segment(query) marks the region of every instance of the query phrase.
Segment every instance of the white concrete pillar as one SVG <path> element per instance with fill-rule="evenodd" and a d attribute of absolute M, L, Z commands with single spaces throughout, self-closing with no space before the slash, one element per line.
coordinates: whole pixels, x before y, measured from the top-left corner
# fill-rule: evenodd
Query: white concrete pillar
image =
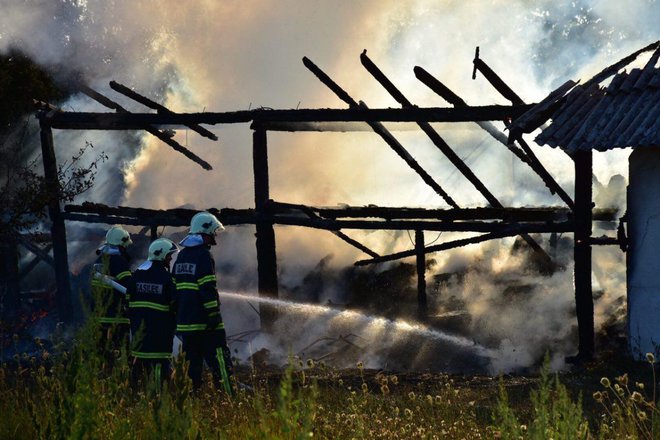
<path fill-rule="evenodd" d="M 657 359 L 660 354 L 660 149 L 646 148 L 638 148 L 630 155 L 629 162 L 628 213 L 628 228 L 629 248 L 627 258 L 628 310 L 628 330 L 629 346 L 634 359 L 645 360 L 646 353 L 654 353 Z"/>

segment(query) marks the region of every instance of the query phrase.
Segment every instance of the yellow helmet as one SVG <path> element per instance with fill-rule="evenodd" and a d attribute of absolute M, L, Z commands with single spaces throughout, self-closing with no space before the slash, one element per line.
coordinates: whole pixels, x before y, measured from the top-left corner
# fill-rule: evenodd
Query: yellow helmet
<path fill-rule="evenodd" d="M 148 260 L 153 261 L 165 261 L 168 255 L 178 251 L 178 247 L 170 240 L 166 238 L 160 238 L 151 243 L 148 250 Z"/>
<path fill-rule="evenodd" d="M 106 234 L 106 244 L 118 246 L 121 246 L 125 248 L 132 244 L 132 241 L 128 232 L 120 226 L 114 226 L 110 228 Z"/>
<path fill-rule="evenodd" d="M 214 235 L 218 232 L 222 232 L 225 228 L 217 218 L 212 214 L 205 211 L 196 213 L 191 220 L 190 229 L 190 234 L 203 234 Z"/>

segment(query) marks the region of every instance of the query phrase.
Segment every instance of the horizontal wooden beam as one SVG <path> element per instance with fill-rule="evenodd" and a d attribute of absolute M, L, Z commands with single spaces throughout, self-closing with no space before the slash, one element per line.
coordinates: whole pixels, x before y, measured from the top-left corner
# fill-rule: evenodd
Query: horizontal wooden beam
<path fill-rule="evenodd" d="M 373 129 L 367 123 L 358 121 L 348 122 L 337 121 L 329 122 L 263 122 L 259 123 L 259 127 L 268 131 L 287 132 L 373 132 Z M 407 125 L 399 130 L 388 127 L 391 131 L 409 131 L 413 129 L 417 130 L 417 126 L 410 123 L 400 123 L 400 125 Z"/>
<path fill-rule="evenodd" d="M 86 202 L 81 205 L 65 205 L 63 216 L 66 220 L 94 223 L 152 226 L 188 226 L 192 217 L 201 210 L 196 209 L 178 208 L 166 210 L 162 210 L 128 207 L 111 207 L 106 205 Z M 238 209 L 226 208 L 219 210 L 215 208 L 210 208 L 206 211 L 213 213 L 225 225 L 254 224 L 255 220 L 255 214 L 253 209 Z"/>
<path fill-rule="evenodd" d="M 499 231 L 505 227 L 511 227 L 511 221 L 454 221 L 434 219 L 377 220 L 365 219 L 338 220 L 333 218 L 310 218 L 308 213 L 301 210 L 292 209 L 284 210 L 280 205 L 280 209 L 271 209 L 273 224 L 308 227 L 332 231 L 344 229 L 375 230 L 411 230 L 415 229 L 432 231 L 487 232 Z M 140 208 L 116 207 L 94 204 L 66 205 L 62 215 L 66 220 L 96 223 L 153 226 L 187 226 L 191 218 L 198 210 L 189 209 L 155 210 Z M 523 233 L 561 232 L 570 232 L 574 229 L 572 219 L 547 220 L 516 224 L 516 228 Z M 255 224 L 257 220 L 254 210 L 250 209 L 236 210 L 227 208 L 219 210 L 213 208 L 208 210 L 213 213 L 226 225 Z"/>
<path fill-rule="evenodd" d="M 312 210 L 324 218 L 336 219 L 341 218 L 381 218 L 386 220 L 399 219 L 433 219 L 449 221 L 458 220 L 505 220 L 511 222 L 548 222 L 569 220 L 572 216 L 572 210 L 566 207 L 511 207 L 499 208 L 485 207 L 454 209 L 438 209 L 395 207 L 364 206 L 326 207 L 315 207 L 274 201 L 270 200 L 268 204 L 269 208 L 275 213 L 290 213 L 296 210 Z M 617 221 L 617 209 L 593 209 L 593 219 L 600 221 Z"/>
<path fill-rule="evenodd" d="M 616 237 L 600 236 L 602 237 L 593 237 L 589 238 L 589 244 L 592 245 L 614 245 L 621 246 L 622 242 Z"/>
<path fill-rule="evenodd" d="M 312 219 L 287 215 L 275 215 L 271 218 L 275 224 L 308 227 L 329 230 L 351 229 L 364 230 L 414 230 L 460 232 L 487 232 L 498 231 L 515 226 L 521 234 L 532 233 L 569 232 L 574 231 L 574 222 L 570 220 L 551 223 L 542 222 L 524 223 L 499 222 L 418 220 L 365 220 L 361 219 L 349 220 L 319 219 Z"/>
<path fill-rule="evenodd" d="M 45 124 L 58 129 L 105 130 L 140 130 L 149 125 L 162 126 L 185 126 L 193 124 L 226 124 L 256 122 L 332 122 L 340 121 L 385 122 L 415 122 L 419 121 L 436 122 L 460 122 L 498 120 L 518 117 L 533 107 L 533 104 L 518 106 L 495 105 L 458 108 L 437 107 L 425 108 L 395 108 L 373 109 L 361 108 L 339 109 L 302 109 L 272 110 L 262 109 L 217 113 L 212 112 L 167 114 L 163 113 L 103 113 L 81 112 L 58 112 L 40 115 Z"/>
<path fill-rule="evenodd" d="M 273 224 L 306 227 L 331 231 L 338 231 L 344 229 L 367 230 L 415 230 L 466 232 L 485 232 L 498 231 L 503 228 L 512 226 L 507 222 L 479 222 L 475 221 L 453 222 L 425 220 L 398 220 L 394 221 L 372 220 L 349 220 L 313 219 L 288 215 L 276 215 L 272 217 Z M 189 225 L 189 221 L 175 217 L 145 217 L 123 216 L 114 214 L 86 213 L 62 213 L 64 220 L 92 223 L 115 224 L 143 226 L 173 226 L 184 227 Z M 516 224 L 517 229 L 525 233 L 573 232 L 573 221 L 564 221 L 555 223 L 536 223 Z M 220 220 L 226 225 L 256 224 L 256 216 L 219 216 Z"/>
<path fill-rule="evenodd" d="M 498 232 L 494 232 L 478 236 L 455 240 L 423 248 L 423 253 L 426 254 L 463 247 L 472 244 L 519 235 L 521 232 L 515 228 L 507 228 Z M 354 266 L 361 266 L 386 262 L 414 256 L 418 254 L 420 250 L 414 249 L 404 251 L 371 259 L 355 261 Z"/>

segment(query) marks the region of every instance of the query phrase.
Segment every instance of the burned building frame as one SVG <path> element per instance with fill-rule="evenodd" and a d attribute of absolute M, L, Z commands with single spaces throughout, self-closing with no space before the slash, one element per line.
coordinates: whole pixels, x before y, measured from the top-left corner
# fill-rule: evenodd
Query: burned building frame
<path fill-rule="evenodd" d="M 363 51 L 360 58 L 364 67 L 402 107 L 369 109 L 366 104 L 353 98 L 308 58 L 303 58 L 304 65 L 325 85 L 348 105 L 348 109 L 262 109 L 217 113 L 176 113 L 116 82 L 109 83 L 112 89 L 156 111 L 152 113 L 131 113 L 112 100 L 85 86 L 80 86 L 81 91 L 115 112 L 111 113 L 66 112 L 42 102 L 37 103 L 45 177 L 52 184 L 56 184 L 57 170 L 53 130 L 146 130 L 207 170 L 212 169 L 208 163 L 174 140 L 171 132 L 161 127 L 187 127 L 212 140 L 218 140 L 215 135 L 200 125 L 251 123 L 254 182 L 254 207 L 249 209 L 207 208 L 226 225 L 255 225 L 259 295 L 278 297 L 278 285 L 275 225 L 292 225 L 329 231 L 370 257 L 354 263 L 363 266 L 415 256 L 417 271 L 418 311 L 421 319 L 427 314 L 426 271 L 426 254 L 500 238 L 520 236 L 549 267 L 554 264 L 546 252 L 530 235 L 536 233 L 574 233 L 574 280 L 580 356 L 590 357 L 594 351 L 594 326 L 591 278 L 591 245 L 625 245 L 625 236 L 592 238 L 592 224 L 594 220 L 615 222 L 616 209 L 592 209 L 592 152 L 582 150 L 571 153 L 575 175 L 575 193 L 572 198 L 543 166 L 523 137 L 515 122 L 552 107 L 556 109 L 561 97 L 577 84 L 567 81 L 540 104 L 527 104 L 481 59 L 477 48 L 474 61 L 473 79 L 478 72 L 512 105 L 471 106 L 423 68 L 415 66 L 414 73 L 419 80 L 451 105 L 451 107 L 418 107 L 408 100 Z M 333 131 L 366 130 L 372 130 L 449 205 L 451 209 L 431 209 L 408 207 L 353 206 L 330 208 L 278 202 L 271 199 L 269 179 L 268 132 Z M 437 122 L 475 122 L 536 173 L 551 193 L 557 195 L 566 205 L 559 207 L 513 208 L 503 205 L 444 140 L 431 124 Z M 157 226 L 187 226 L 196 210 L 184 209 L 153 210 L 136 207 L 113 207 L 92 203 L 62 206 L 54 201 L 49 207 L 57 291 L 57 306 L 64 320 L 69 314 L 69 277 L 65 221 L 146 226 L 151 228 L 152 239 L 157 237 Z M 424 169 L 382 124 L 388 122 L 414 122 L 484 198 L 488 207 L 463 208 Z M 414 248 L 389 255 L 380 255 L 344 233 L 349 229 L 368 230 L 406 230 L 415 232 Z M 482 235 L 425 246 L 423 234 L 427 231 L 477 232 Z M 275 311 L 262 305 L 260 317 L 262 326 L 267 327 L 274 318 Z M 490 121 L 503 121 L 511 130 L 509 137 Z M 338 128 L 335 122 L 350 123 Z"/>

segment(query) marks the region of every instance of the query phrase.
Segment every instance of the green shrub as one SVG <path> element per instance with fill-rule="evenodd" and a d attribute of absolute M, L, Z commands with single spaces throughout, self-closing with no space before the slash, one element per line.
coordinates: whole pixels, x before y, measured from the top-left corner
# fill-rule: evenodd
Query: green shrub
<path fill-rule="evenodd" d="M 515 413 L 509 403 L 507 394 L 502 384 L 500 384 L 500 397 L 497 404 L 494 419 L 496 432 L 502 439 L 519 439 L 544 440 L 552 438 L 558 440 L 562 439 L 567 440 L 586 439 L 590 437 L 589 426 L 583 415 L 581 397 L 578 398 L 577 402 L 573 401 L 566 388 L 559 380 L 558 376 L 551 378 L 549 372 L 549 358 L 546 358 L 540 374 L 539 388 L 531 392 L 532 413 L 528 422 L 524 423 Z"/>

